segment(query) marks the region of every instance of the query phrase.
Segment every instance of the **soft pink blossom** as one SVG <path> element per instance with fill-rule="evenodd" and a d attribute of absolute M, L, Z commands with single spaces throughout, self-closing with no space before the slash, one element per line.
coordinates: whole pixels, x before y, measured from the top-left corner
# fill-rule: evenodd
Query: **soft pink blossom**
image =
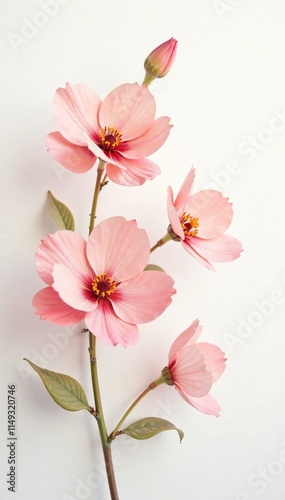
<path fill-rule="evenodd" d="M 79 84 L 74 85 L 67 83 L 65 88 L 59 88 L 56 92 L 53 103 L 54 114 L 58 131 L 50 133 L 46 139 L 48 149 L 59 163 L 73 172 L 82 173 L 90 170 L 98 158 L 106 162 L 106 173 L 113 182 L 120 184 L 133 186 L 142 184 L 148 179 L 152 179 L 160 173 L 160 168 L 146 157 L 160 148 L 168 137 L 171 126 L 169 123 L 170 119 L 166 116 L 155 119 L 156 106 L 154 98 L 145 85 L 141 86 L 137 83 L 131 84 L 123 84 L 111 91 L 102 102 L 96 93 L 85 85 Z"/>
<path fill-rule="evenodd" d="M 157 47 L 149 54 L 145 60 L 144 65 L 145 70 L 147 74 L 154 78 L 160 78 L 165 77 L 172 65 L 174 61 L 176 55 L 177 47 L 177 40 L 171 38 Z"/>
<path fill-rule="evenodd" d="M 184 249 L 194 257 L 203 265 L 209 269 L 215 270 L 211 262 L 228 262 L 237 259 L 242 251 L 241 244 L 237 239 L 230 235 L 224 234 L 231 223 L 233 215 L 232 204 L 219 191 L 211 190 L 203 190 L 191 195 L 195 173 L 195 169 L 192 168 L 184 181 L 178 194 L 174 201 L 173 191 L 171 187 L 168 188 L 168 200 L 167 205 L 169 221 L 170 221 L 169 234 L 172 234 L 173 239 L 180 241 Z"/>
<path fill-rule="evenodd" d="M 122 217 L 112 217 L 97 225 L 86 242 L 81 236 L 71 231 L 61 230 L 43 240 L 36 253 L 36 264 L 39 275 L 48 286 L 37 293 L 32 301 L 39 317 L 60 324 L 71 325 L 84 319 L 87 328 L 95 335 L 107 343 L 115 345 L 119 344 L 125 347 L 136 343 L 139 337 L 137 324 L 149 322 L 159 316 L 171 302 L 171 297 L 175 292 L 172 278 L 160 271 L 143 271 L 148 262 L 150 250 L 148 237 L 143 229 L 139 229 L 135 221 L 127 221 Z"/>
<path fill-rule="evenodd" d="M 202 330 L 197 319 L 173 342 L 169 354 L 168 368 L 170 375 L 172 384 L 174 384 L 180 395 L 190 404 L 203 413 L 219 416 L 220 410 L 219 404 L 209 393 L 213 383 L 221 376 L 225 368 L 225 359 L 224 354 L 219 347 L 209 343 L 195 343 L 200 335 Z"/>

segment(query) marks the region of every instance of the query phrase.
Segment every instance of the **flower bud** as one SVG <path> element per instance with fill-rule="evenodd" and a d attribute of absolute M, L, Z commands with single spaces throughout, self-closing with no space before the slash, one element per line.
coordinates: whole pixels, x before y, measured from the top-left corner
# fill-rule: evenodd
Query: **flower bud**
<path fill-rule="evenodd" d="M 144 84 L 147 85 L 155 78 L 160 78 L 165 77 L 172 65 L 174 61 L 176 55 L 177 45 L 177 40 L 172 38 L 167 41 L 163 43 L 156 48 L 149 54 L 145 60 L 144 65 L 146 75 Z"/>

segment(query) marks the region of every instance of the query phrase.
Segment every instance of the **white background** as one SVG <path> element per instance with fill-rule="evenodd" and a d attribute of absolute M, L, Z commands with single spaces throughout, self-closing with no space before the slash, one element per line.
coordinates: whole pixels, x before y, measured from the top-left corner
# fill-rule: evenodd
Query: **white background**
<path fill-rule="evenodd" d="M 157 45 L 173 36 L 179 43 L 176 61 L 168 76 L 151 86 L 157 102 L 157 116 L 169 115 L 174 126 L 166 143 L 152 158 L 160 165 L 162 172 L 158 178 L 137 188 L 121 187 L 111 183 L 102 193 L 98 214 L 100 220 L 112 215 L 134 218 L 147 230 L 152 244 L 164 235 L 168 222 L 166 212 L 166 189 L 170 184 L 176 193 L 193 163 L 196 167 L 196 190 L 211 186 L 220 190 L 234 203 L 234 219 L 229 232 L 242 241 L 244 252 L 237 262 L 216 265 L 216 272 L 206 271 L 177 244 L 171 243 L 153 253 L 153 260 L 174 277 L 177 293 L 167 311 L 153 323 L 140 327 L 141 340 L 135 347 L 127 349 L 99 344 L 99 369 L 108 430 L 112 430 L 128 405 L 155 378 L 166 363 L 168 350 L 173 340 L 198 316 L 204 327 L 202 339 L 219 345 L 227 354 L 227 370 L 211 392 L 223 407 L 220 419 L 203 415 L 185 403 L 172 388 L 165 386 L 148 395 L 129 420 L 154 415 L 170 420 L 186 433 L 181 446 L 175 432 L 168 432 L 143 442 L 117 438 L 113 446 L 118 487 L 121 500 L 285 500 L 285 342 L 284 338 L 285 268 L 284 211 L 285 89 L 285 0 L 164 0 L 136 2 L 128 0 L 102 2 L 89 0 L 1 0 L 1 170 L 2 174 L 0 242 L 1 272 L 1 498 L 56 500 L 109 499 L 108 490 L 102 471 L 102 457 L 96 425 L 87 412 L 69 413 L 56 406 L 22 358 L 26 357 L 49 369 L 69 374 L 79 380 L 92 402 L 86 336 L 80 332 L 81 325 L 69 330 L 40 320 L 31 306 L 32 297 L 43 285 L 34 268 L 34 254 L 41 239 L 57 229 L 47 209 L 47 193 L 49 189 L 70 207 L 76 219 L 77 231 L 86 237 L 95 173 L 95 168 L 83 175 L 72 174 L 57 165 L 44 144 L 45 135 L 55 129 L 52 112 L 52 101 L 55 90 L 67 82 L 88 84 L 103 98 L 111 89 L 124 82 L 142 82 L 144 57 Z M 7 492 L 7 384 L 16 384 L 17 407 L 17 494 Z"/>

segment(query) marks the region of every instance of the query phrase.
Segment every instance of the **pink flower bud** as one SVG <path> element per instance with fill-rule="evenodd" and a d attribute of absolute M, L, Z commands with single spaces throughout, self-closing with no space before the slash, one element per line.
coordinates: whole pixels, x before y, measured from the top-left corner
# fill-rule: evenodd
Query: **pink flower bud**
<path fill-rule="evenodd" d="M 144 63 L 144 67 L 147 74 L 153 78 L 162 78 L 167 74 L 171 67 L 174 61 L 176 55 L 177 45 L 177 40 L 172 38 L 167 41 L 163 43 L 156 48 L 149 54 Z"/>

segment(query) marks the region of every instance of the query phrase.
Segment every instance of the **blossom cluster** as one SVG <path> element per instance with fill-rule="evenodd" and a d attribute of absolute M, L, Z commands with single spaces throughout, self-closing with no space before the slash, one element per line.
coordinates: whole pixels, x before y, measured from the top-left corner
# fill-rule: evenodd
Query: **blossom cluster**
<path fill-rule="evenodd" d="M 46 286 L 35 295 L 33 304 L 40 318 L 55 323 L 69 325 L 84 321 L 87 330 L 106 343 L 126 347 L 135 344 L 139 338 L 138 325 L 155 320 L 171 303 L 172 297 L 175 292 L 173 279 L 164 272 L 148 268 L 150 252 L 170 241 L 180 242 L 182 247 L 204 267 L 214 270 L 213 262 L 228 262 L 237 259 L 242 251 L 240 241 L 226 233 L 233 218 L 232 204 L 219 191 L 205 190 L 193 193 L 195 169 L 191 167 L 175 198 L 172 187 L 168 188 L 165 208 L 169 221 L 169 225 L 164 236 L 151 248 L 146 231 L 138 227 L 136 221 L 116 216 L 91 225 L 91 231 L 87 239 L 67 228 L 59 230 L 42 241 L 36 253 L 36 265 L 38 273 Z M 105 183 L 100 183 L 100 190 L 106 183 L 106 179 L 120 185 L 132 187 L 141 185 L 159 175 L 160 167 L 148 158 L 164 144 L 171 130 L 170 118 L 166 116 L 156 118 L 156 102 L 148 87 L 152 80 L 166 76 L 174 61 L 177 47 L 177 41 L 172 38 L 152 51 L 145 61 L 146 76 L 143 83 L 125 83 L 112 90 L 103 100 L 90 88 L 82 84 L 68 84 L 56 91 L 53 103 L 54 116 L 57 130 L 49 134 L 46 139 L 48 149 L 58 163 L 72 172 L 82 174 L 98 165 L 97 172 L 105 175 Z M 175 340 L 170 349 L 168 363 L 159 380 L 175 386 L 179 394 L 190 404 L 204 413 L 218 415 L 220 410 L 219 405 L 209 393 L 213 383 L 221 376 L 225 367 L 224 353 L 215 345 L 208 343 L 196 343 L 202 328 L 197 319 Z"/>

